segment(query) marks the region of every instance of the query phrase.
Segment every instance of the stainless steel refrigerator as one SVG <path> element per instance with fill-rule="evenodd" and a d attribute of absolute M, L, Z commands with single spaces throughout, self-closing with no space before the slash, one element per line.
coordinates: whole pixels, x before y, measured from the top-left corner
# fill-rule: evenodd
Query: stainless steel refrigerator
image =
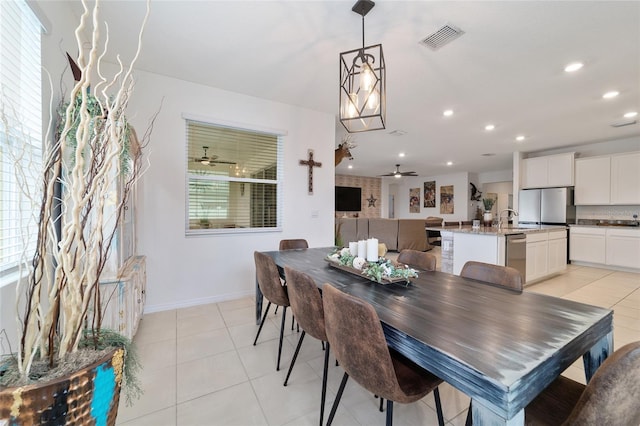
<path fill-rule="evenodd" d="M 518 219 L 519 224 L 543 224 L 566 225 L 575 223 L 576 217 L 576 211 L 573 198 L 573 188 L 564 187 L 562 188 L 528 189 L 519 191 L 519 206 L 518 210 L 519 214 Z"/>

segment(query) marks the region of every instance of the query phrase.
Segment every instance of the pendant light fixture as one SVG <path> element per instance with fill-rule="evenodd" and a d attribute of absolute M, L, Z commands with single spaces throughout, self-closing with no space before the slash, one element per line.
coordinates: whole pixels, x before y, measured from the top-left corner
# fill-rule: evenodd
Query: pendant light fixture
<path fill-rule="evenodd" d="M 365 47 L 364 22 L 365 15 L 374 7 L 375 3 L 370 0 L 358 0 L 352 8 L 352 11 L 362 16 L 362 48 L 340 53 L 340 88 L 339 103 L 340 121 L 349 133 L 385 129 L 386 111 L 386 74 L 384 58 L 381 44 Z"/>

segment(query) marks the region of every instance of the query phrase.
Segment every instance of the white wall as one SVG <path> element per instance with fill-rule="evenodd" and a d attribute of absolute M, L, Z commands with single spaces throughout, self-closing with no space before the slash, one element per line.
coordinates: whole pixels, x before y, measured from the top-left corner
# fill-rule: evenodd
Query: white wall
<path fill-rule="evenodd" d="M 146 154 L 151 166 L 142 179 L 138 194 L 137 207 L 138 253 L 147 256 L 147 312 L 162 310 L 230 299 L 255 293 L 253 250 L 277 250 L 280 238 L 306 238 L 312 247 L 333 245 L 334 238 L 334 165 L 335 119 L 331 115 L 251 97 L 145 72 L 137 72 L 135 89 L 129 107 L 128 115 L 139 135 L 147 126 L 147 121 L 162 104 Z M 246 126 L 284 130 L 288 133 L 284 140 L 284 188 L 283 231 L 185 238 L 185 123 L 182 117 L 184 113 Z M 307 158 L 307 149 L 314 149 L 314 159 L 323 163 L 323 167 L 314 169 L 314 196 L 307 195 L 307 167 L 299 165 L 298 160 Z"/>
<path fill-rule="evenodd" d="M 402 177 L 401 179 L 389 178 L 383 178 L 382 186 L 383 188 L 383 194 L 390 191 L 395 194 L 395 218 L 410 218 L 415 219 L 424 218 L 431 216 L 443 217 L 445 221 L 471 220 L 473 218 L 469 216 L 471 209 L 471 203 L 469 195 L 469 173 L 454 173 L 454 174 L 430 176 L 431 177 Z M 454 185 L 454 214 L 440 214 L 440 186 Z M 424 182 L 436 181 L 436 208 L 424 208 Z M 420 187 L 420 213 L 409 213 L 409 189 Z M 386 214 L 386 210 L 382 211 L 384 217 Z M 388 189 L 391 185 L 393 190 Z"/>

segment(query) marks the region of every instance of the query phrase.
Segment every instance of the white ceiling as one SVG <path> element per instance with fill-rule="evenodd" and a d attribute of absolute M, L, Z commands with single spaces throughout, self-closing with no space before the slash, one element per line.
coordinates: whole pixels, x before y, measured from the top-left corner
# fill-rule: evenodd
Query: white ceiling
<path fill-rule="evenodd" d="M 335 173 L 374 176 L 392 171 L 398 162 L 402 171 L 413 170 L 424 176 L 462 171 L 477 172 L 511 169 L 513 151 L 529 152 L 640 135 L 640 124 L 616 128 L 610 126 L 627 111 L 640 111 L 640 2 L 586 1 L 378 1 L 365 20 L 367 45 L 382 43 L 387 67 L 387 130 L 355 134 L 354 161 L 343 161 Z M 153 1 L 138 68 L 184 80 L 335 114 L 338 110 L 338 53 L 361 46 L 361 17 L 350 10 L 354 1 Z M 125 60 L 131 58 L 145 6 L 141 1 L 105 1 L 101 17 L 109 23 L 111 43 Z M 465 30 L 466 34 L 435 52 L 417 43 L 447 22 Z M 584 69 L 570 75 L 562 70 L 571 61 L 583 61 Z M 602 100 L 602 93 L 614 89 L 621 93 L 616 99 Z M 337 139 L 326 143 L 337 145 L 345 130 L 337 121 Z M 456 112 L 452 117 L 442 117 L 443 110 L 450 108 Z M 389 135 L 394 129 L 408 132 L 403 136 Z M 486 123 L 496 124 L 492 133 L 484 130 Z M 519 133 L 528 138 L 519 144 L 514 141 Z M 79 14 L 79 2 L 71 6 Z M 407 153 L 405 158 L 397 158 L 400 151 Z"/>

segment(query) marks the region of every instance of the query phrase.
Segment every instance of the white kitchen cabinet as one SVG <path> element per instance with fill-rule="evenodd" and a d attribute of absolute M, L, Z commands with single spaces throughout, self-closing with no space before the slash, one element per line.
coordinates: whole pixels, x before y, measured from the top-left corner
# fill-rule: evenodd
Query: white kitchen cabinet
<path fill-rule="evenodd" d="M 575 184 L 574 199 L 576 205 L 607 205 L 610 203 L 611 179 L 611 169 L 610 156 L 594 157 L 576 159 L 575 164 Z"/>
<path fill-rule="evenodd" d="M 640 152 L 611 155 L 611 186 L 610 203 L 621 205 L 636 205 L 640 204 Z"/>
<path fill-rule="evenodd" d="M 573 261 L 606 264 L 606 229 L 582 227 L 570 227 L 570 240 L 569 244 L 570 260 Z"/>
<path fill-rule="evenodd" d="M 566 269 L 567 255 L 567 248 L 566 229 L 561 231 L 557 231 L 549 232 L 548 249 L 548 273 L 551 274 L 561 272 Z"/>
<path fill-rule="evenodd" d="M 548 232 L 540 232 L 526 235 L 526 282 L 528 283 L 540 279 L 548 274 Z"/>
<path fill-rule="evenodd" d="M 640 230 L 636 229 L 624 229 L 610 228 L 606 230 L 606 265 L 634 268 L 640 268 Z"/>
<path fill-rule="evenodd" d="M 553 187 L 574 186 L 574 153 L 568 153 L 539 157 L 524 159 L 523 161 L 522 188 L 536 188 Z"/>
<path fill-rule="evenodd" d="M 575 189 L 574 196 L 576 205 L 640 205 L 640 152 L 633 152 L 606 156 L 581 158 L 575 160 Z"/>

